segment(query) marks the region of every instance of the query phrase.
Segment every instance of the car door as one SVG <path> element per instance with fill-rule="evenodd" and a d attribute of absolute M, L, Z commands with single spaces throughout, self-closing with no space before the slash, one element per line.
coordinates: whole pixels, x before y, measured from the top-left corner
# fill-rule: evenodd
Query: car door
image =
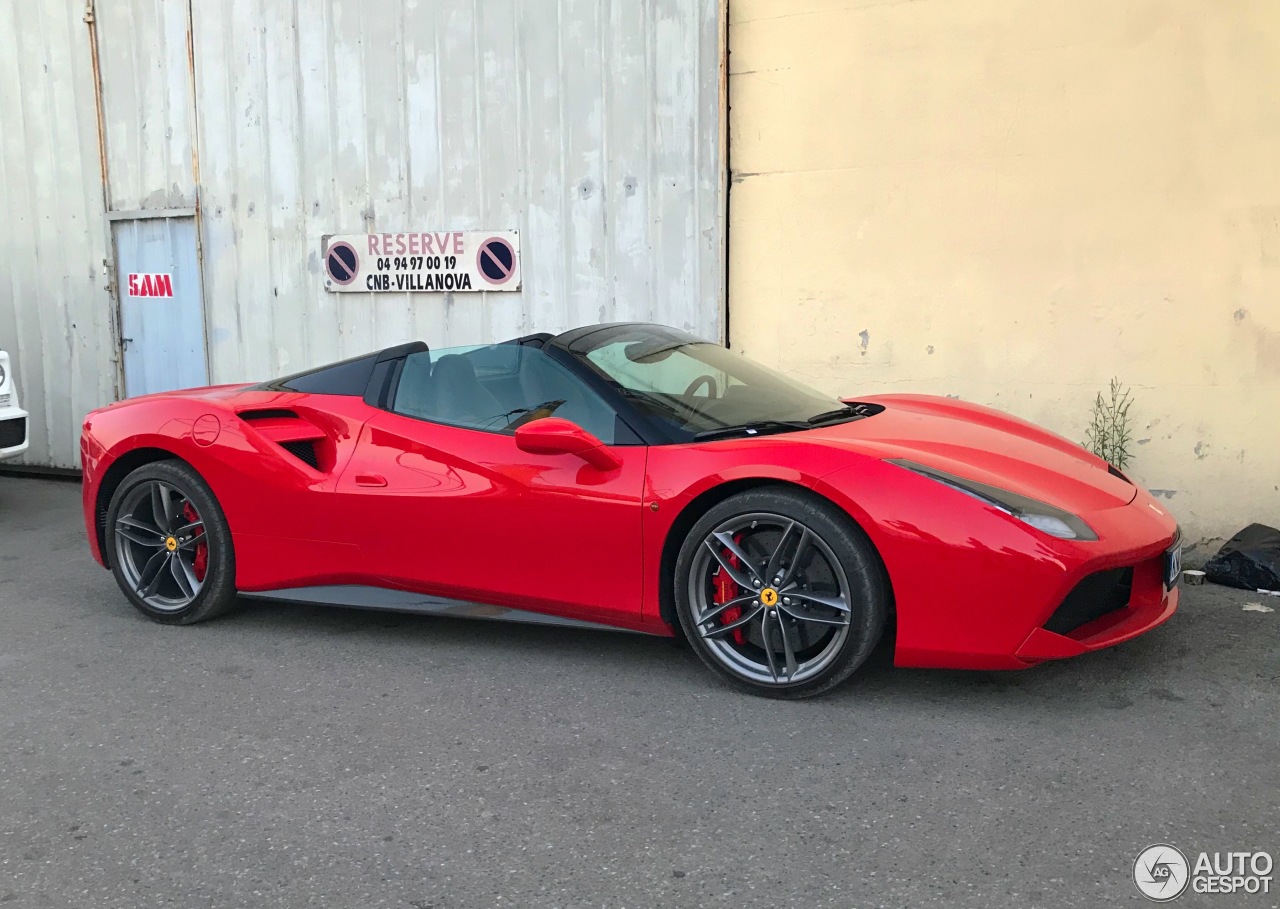
<path fill-rule="evenodd" d="M 616 430 L 617 417 L 595 393 L 541 350 L 499 345 L 488 348 L 416 354 L 407 359 L 393 400 L 369 419 L 337 488 L 371 570 L 393 585 L 452 599 L 524 609 L 592 621 L 637 624 L 641 617 L 641 509 L 647 448 Z M 513 428 L 544 413 L 556 413 L 596 431 L 615 456 L 619 466 L 603 470 L 571 454 L 536 454 L 518 448 Z"/>

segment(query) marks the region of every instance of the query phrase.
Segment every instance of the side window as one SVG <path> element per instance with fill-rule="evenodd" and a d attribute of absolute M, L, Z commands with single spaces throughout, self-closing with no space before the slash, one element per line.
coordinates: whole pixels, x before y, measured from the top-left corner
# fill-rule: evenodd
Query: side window
<path fill-rule="evenodd" d="M 429 421 L 498 433 L 513 433 L 518 426 L 537 418 L 554 415 L 572 421 L 610 445 L 619 441 L 617 415 L 598 395 L 542 350 L 516 344 L 500 344 L 481 347 L 454 348 L 409 355 L 406 359 L 391 408 L 394 412 Z"/>

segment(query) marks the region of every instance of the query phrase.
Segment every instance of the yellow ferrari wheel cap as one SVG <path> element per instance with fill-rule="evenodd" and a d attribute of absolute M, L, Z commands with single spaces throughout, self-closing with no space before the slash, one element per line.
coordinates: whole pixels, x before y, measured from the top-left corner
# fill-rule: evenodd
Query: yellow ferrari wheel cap
<path fill-rule="evenodd" d="M 779 599 L 777 591 L 771 587 L 766 587 L 760 591 L 760 601 L 764 606 L 771 607 L 775 606 Z"/>
<path fill-rule="evenodd" d="M 165 541 L 165 548 L 170 552 L 175 552 L 178 548 L 178 542 L 175 537 L 169 536 Z"/>

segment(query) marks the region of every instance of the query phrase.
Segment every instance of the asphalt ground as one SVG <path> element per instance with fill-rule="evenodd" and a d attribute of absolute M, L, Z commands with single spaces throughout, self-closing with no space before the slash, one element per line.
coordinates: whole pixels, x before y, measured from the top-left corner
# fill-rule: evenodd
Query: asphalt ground
<path fill-rule="evenodd" d="M 674 642 L 642 636 L 250 602 L 222 619 L 192 628 L 158 626 L 137 614 L 87 552 L 75 483 L 0 477 L 0 905 L 28 907 L 258 906 L 427 907 L 1087 907 L 1146 904 L 1131 880 L 1134 858 L 1148 844 L 1173 843 L 1185 852 L 1280 850 L 1280 614 L 1243 610 L 1263 597 L 1212 586 L 1185 588 L 1181 610 L 1162 629 L 1113 650 L 1013 674 L 894 670 L 883 649 L 852 683 L 821 700 L 788 704 L 730 692 Z M 1269 896 L 1183 894 L 1178 906 L 1275 907 L 1275 885 Z"/>

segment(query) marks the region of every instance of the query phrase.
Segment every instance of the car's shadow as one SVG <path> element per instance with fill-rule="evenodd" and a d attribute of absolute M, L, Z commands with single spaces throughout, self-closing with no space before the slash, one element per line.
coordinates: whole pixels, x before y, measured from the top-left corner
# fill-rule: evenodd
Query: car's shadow
<path fill-rule="evenodd" d="M 257 627 L 259 633 L 272 633 L 348 636 L 366 644 L 428 646 L 435 657 L 473 655 L 498 660 L 518 655 L 524 661 L 543 654 L 562 671 L 565 658 L 571 655 L 581 660 L 587 672 L 597 663 L 652 672 L 655 663 L 696 664 L 697 660 L 680 639 L 620 631 L 515 622 L 261 600 L 240 597 L 236 609 L 218 621 Z"/>
<path fill-rule="evenodd" d="M 412 661 L 415 646 L 426 648 L 436 660 L 481 658 L 498 663 L 517 660 L 527 667 L 544 659 L 560 673 L 566 670 L 566 659 L 574 659 L 581 673 L 650 683 L 659 672 L 666 687 L 706 694 L 709 685 L 727 694 L 738 694 L 714 678 L 682 639 L 620 632 L 259 601 L 241 597 L 238 609 L 216 624 L 233 623 L 260 634 L 348 636 L 376 648 L 408 647 L 403 658 Z M 1148 697 L 1172 703 L 1183 699 L 1169 688 L 1170 666 L 1189 650 L 1169 627 L 1112 649 L 1018 671 L 982 671 L 903 669 L 893 667 L 893 632 L 891 627 L 863 667 L 847 682 L 820 699 L 827 704 L 897 706 L 964 705 L 966 709 L 1007 708 L 1026 703 L 1059 714 L 1125 709 Z"/>
<path fill-rule="evenodd" d="M 894 668 L 892 637 L 888 634 L 858 674 L 827 697 L 832 702 L 872 701 L 900 705 L 945 705 L 979 711 L 1031 705 L 1044 712 L 1061 715 L 1124 710 L 1153 698 L 1169 706 L 1186 699 L 1172 689 L 1186 671 L 1183 659 L 1192 649 L 1184 642 L 1182 629 L 1165 627 L 1115 647 L 1059 661 L 1049 661 L 1020 670 L 998 671 Z"/>

